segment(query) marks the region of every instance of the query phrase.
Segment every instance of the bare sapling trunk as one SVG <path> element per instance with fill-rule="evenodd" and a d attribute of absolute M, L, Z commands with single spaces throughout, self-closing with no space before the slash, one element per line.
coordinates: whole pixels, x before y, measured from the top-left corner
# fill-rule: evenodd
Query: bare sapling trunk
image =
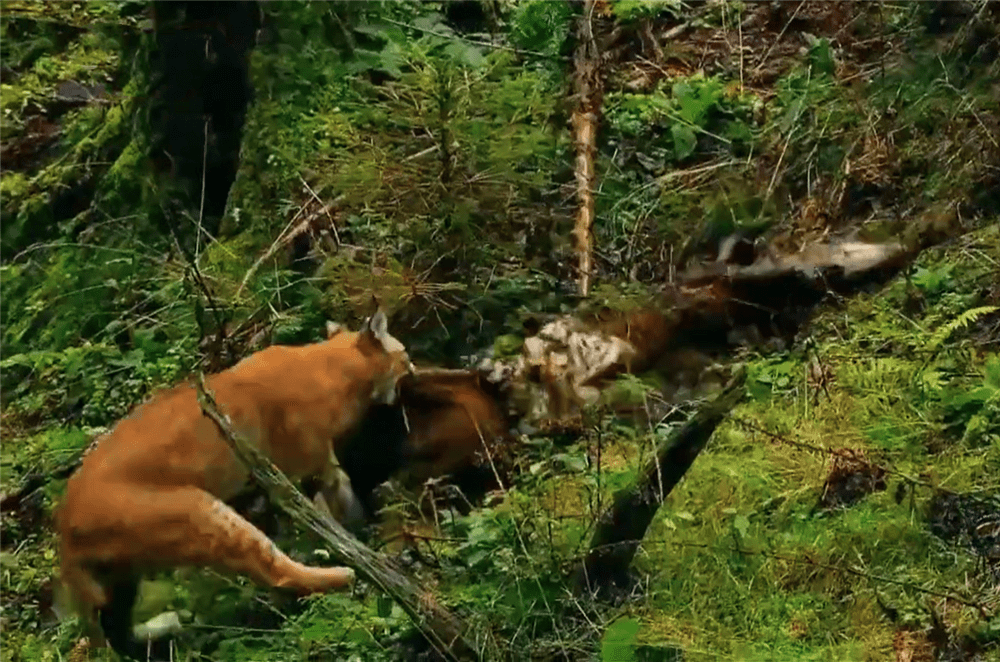
<path fill-rule="evenodd" d="M 744 396 L 745 370 L 741 368 L 732 378 L 723 391 L 697 411 L 694 416 L 659 445 L 655 457 L 651 458 L 640 472 L 637 484 L 616 494 L 612 506 L 602 514 L 591 542 L 589 553 L 579 569 L 576 581 L 578 590 L 599 593 L 624 582 L 635 554 L 659 507 L 706 446 L 716 428 Z"/>
<path fill-rule="evenodd" d="M 205 385 L 204 376 L 200 375 L 196 385 L 198 399 L 203 411 L 217 424 L 227 442 L 240 459 L 251 471 L 254 480 L 266 490 L 271 501 L 282 509 L 293 519 L 310 529 L 330 546 L 338 558 L 356 570 L 357 575 L 377 586 L 400 604 L 418 628 L 438 651 L 450 659 L 475 659 L 479 656 L 465 637 L 466 627 L 462 622 L 440 605 L 431 593 L 422 589 L 399 571 L 389 559 L 374 552 L 351 536 L 339 523 L 325 519 L 316 508 L 262 452 L 234 432 L 228 417 L 221 414 L 217 404 Z"/>
<path fill-rule="evenodd" d="M 593 265 L 593 248 L 592 229 L 595 210 L 594 198 L 596 138 L 597 128 L 601 110 L 603 91 L 603 83 L 600 73 L 600 55 L 593 32 L 594 0 L 583 0 L 583 13 L 578 18 L 576 37 L 577 44 L 574 56 L 574 95 L 576 103 L 571 119 L 576 155 L 575 175 L 577 186 L 578 209 L 573 233 L 577 255 L 578 275 L 578 290 L 581 296 L 588 296 Z"/>

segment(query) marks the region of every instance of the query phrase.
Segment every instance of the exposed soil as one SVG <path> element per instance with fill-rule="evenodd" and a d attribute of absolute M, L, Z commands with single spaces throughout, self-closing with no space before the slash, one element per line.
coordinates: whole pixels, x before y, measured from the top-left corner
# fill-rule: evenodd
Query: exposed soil
<path fill-rule="evenodd" d="M 942 491 L 936 494 L 928 505 L 928 520 L 931 531 L 943 540 L 966 548 L 982 560 L 984 569 L 1000 582 L 1000 494 L 959 494 Z"/>
<path fill-rule="evenodd" d="M 825 482 L 817 507 L 820 510 L 829 512 L 849 507 L 857 503 L 870 494 L 885 490 L 887 486 L 885 478 L 886 472 L 884 468 L 868 461 L 861 450 L 851 450 L 834 454 L 833 464 Z"/>

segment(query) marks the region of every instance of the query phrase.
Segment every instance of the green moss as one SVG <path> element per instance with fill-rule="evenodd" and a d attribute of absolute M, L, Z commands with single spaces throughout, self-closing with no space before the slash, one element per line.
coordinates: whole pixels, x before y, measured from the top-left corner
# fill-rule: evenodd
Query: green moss
<path fill-rule="evenodd" d="M 86 85 L 105 83 L 107 77 L 119 64 L 119 56 L 116 43 L 99 35 L 92 34 L 72 43 L 64 52 L 52 56 L 46 55 L 35 61 L 30 71 L 21 73 L 14 83 L 0 83 L 0 129 L 8 140 L 22 134 L 24 123 L 24 111 L 31 104 L 40 107 L 45 107 L 60 81 L 70 80 Z"/>
<path fill-rule="evenodd" d="M 520 353 L 523 343 L 523 337 L 516 335 L 509 334 L 500 336 L 495 340 L 493 351 L 495 357 L 513 357 Z"/>
<path fill-rule="evenodd" d="M 10 172 L 5 175 L 0 183 L 0 195 L 5 199 L 23 199 L 29 187 L 29 180 L 23 173 L 17 172 Z"/>
<path fill-rule="evenodd" d="M 689 654 L 698 651 L 742 659 L 876 659 L 892 642 L 893 627 L 880 618 L 875 596 L 923 623 L 927 615 L 918 607 L 926 597 L 913 587 L 932 587 L 937 591 L 988 590 L 972 556 L 942 546 L 908 498 L 897 503 L 894 490 L 910 476 L 946 476 L 947 489 L 996 491 L 1000 485 L 988 466 L 1000 466 L 996 448 L 966 453 L 955 441 L 946 451 L 929 454 L 924 444 L 940 425 L 934 400 L 923 398 L 913 389 L 928 366 L 925 355 L 901 352 L 897 358 L 859 361 L 867 338 L 904 338 L 920 347 L 924 339 L 911 331 L 949 304 L 947 296 L 912 319 L 898 314 L 898 303 L 884 297 L 862 298 L 847 303 L 847 311 L 820 317 L 820 327 L 848 315 L 851 334 L 829 337 L 818 329 L 819 355 L 837 374 L 826 395 L 807 409 L 797 391 L 806 385 L 793 378 L 786 390 L 748 403 L 733 413 L 736 420 L 757 419 L 760 426 L 816 448 L 861 448 L 903 474 L 890 474 L 888 490 L 869 495 L 849 509 L 825 517 L 812 514 L 828 470 L 826 457 L 729 424 L 722 429 L 671 495 L 646 538 L 638 563 L 652 579 L 638 639 L 644 643 L 679 643 Z M 973 289 L 977 270 L 988 266 L 968 252 L 935 251 L 922 258 L 930 266 L 947 262 L 973 277 L 961 285 L 954 280 L 951 296 Z M 969 241 L 988 251 L 998 249 L 996 230 L 988 228 Z M 952 619 L 960 632 L 977 619 L 974 611 L 961 608 Z M 914 488 L 919 505 L 933 494 L 919 485 Z M 983 361 L 964 354 L 965 370 Z M 977 378 L 950 373 L 960 383 Z M 829 643 L 830 635 L 849 640 L 842 644 Z M 880 576 L 904 585 L 882 583 Z M 860 570 L 873 580 L 848 571 Z"/>

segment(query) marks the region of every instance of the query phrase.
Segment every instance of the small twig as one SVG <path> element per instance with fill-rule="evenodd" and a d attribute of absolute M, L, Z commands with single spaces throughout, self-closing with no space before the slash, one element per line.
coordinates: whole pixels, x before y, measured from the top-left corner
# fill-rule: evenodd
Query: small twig
<path fill-rule="evenodd" d="M 305 179 L 300 174 L 299 176 L 300 180 L 307 190 L 318 204 L 322 205 L 322 211 L 325 212 L 330 222 L 330 223 L 338 250 L 341 244 L 337 227 L 334 219 L 330 212 L 333 203 L 324 206 L 322 201 Z"/>
<path fill-rule="evenodd" d="M 657 178 L 655 182 L 662 185 L 672 180 L 683 176 L 704 174 L 714 170 L 743 163 L 742 160 L 733 159 L 690 168 L 682 170 L 677 170 L 669 172 Z"/>
<path fill-rule="evenodd" d="M 203 162 L 202 165 L 202 176 L 198 223 L 196 235 L 195 260 L 197 262 L 200 256 L 200 245 L 201 235 L 203 231 L 203 218 L 206 190 L 207 149 L 208 145 L 209 123 L 209 117 L 206 115 L 204 122 Z M 206 36 L 206 50 L 210 39 Z"/>
<path fill-rule="evenodd" d="M 792 439 L 786 436 L 773 432 L 761 427 L 746 419 L 737 416 L 732 418 L 733 422 L 746 428 L 766 435 L 779 442 L 793 447 L 822 454 L 842 457 L 848 454 L 852 449 L 836 449 L 819 446 Z M 939 489 L 936 485 L 892 468 L 879 464 L 878 466 L 888 474 L 898 476 L 911 483 L 934 489 Z"/>
<path fill-rule="evenodd" d="M 740 94 L 744 93 L 744 59 L 743 43 L 742 20 L 742 12 L 737 17 L 737 21 L 739 44 L 739 64 L 740 86 Z"/>
<path fill-rule="evenodd" d="M 301 206 L 298 211 L 267 250 L 258 258 L 246 273 L 235 295 L 237 299 L 245 288 L 250 279 L 265 261 L 271 257 L 280 249 L 296 237 L 308 230 L 313 220 L 321 213 L 329 214 L 329 210 L 343 199 L 342 195 L 338 197 L 317 211 L 312 213 L 289 231 L 289 229 L 305 208 L 305 204 Z M 338 236 L 338 247 L 340 245 Z"/>
<path fill-rule="evenodd" d="M 439 149 L 439 145 L 436 144 L 409 156 L 404 158 L 401 162 L 408 162 L 419 158 L 426 155 L 433 153 Z"/>
<path fill-rule="evenodd" d="M 471 377 L 477 373 L 470 369 L 425 368 L 414 367 L 414 376 L 418 378 L 425 377 Z"/>
<path fill-rule="evenodd" d="M 384 538 L 381 544 L 387 544 L 402 539 L 409 539 L 422 540 L 430 542 L 444 542 L 458 544 L 462 544 L 468 542 L 467 538 L 462 538 L 439 536 L 433 536 L 415 533 L 409 530 L 404 529 Z"/>
<path fill-rule="evenodd" d="M 771 44 L 759 63 L 752 72 L 755 76 L 757 73 L 766 62 L 770 54 L 780 41 L 785 32 L 794 20 L 800 10 L 805 3 L 804 0 L 800 0 L 798 5 L 788 21 Z"/>
<path fill-rule="evenodd" d="M 693 22 L 689 21 L 678 25 L 668 30 L 660 36 L 665 40 L 669 40 L 679 36 L 688 29 L 693 26 Z"/>
<path fill-rule="evenodd" d="M 763 211 L 766 207 L 766 204 L 769 200 L 773 191 L 777 178 L 781 170 L 781 166 L 792 137 L 796 130 L 797 126 L 793 126 L 784 144 L 767 189 L 761 211 L 758 215 L 758 220 L 763 213 Z"/>
<path fill-rule="evenodd" d="M 190 252 L 182 241 L 173 218 L 172 210 L 168 209 L 161 198 L 161 205 L 169 231 L 179 252 L 183 255 L 195 283 L 204 295 L 212 312 L 213 317 L 220 336 L 224 337 L 225 330 L 224 319 L 220 312 L 221 308 L 215 301 L 197 265 L 196 258 Z M 200 318 L 197 320 L 203 339 L 205 335 Z"/>

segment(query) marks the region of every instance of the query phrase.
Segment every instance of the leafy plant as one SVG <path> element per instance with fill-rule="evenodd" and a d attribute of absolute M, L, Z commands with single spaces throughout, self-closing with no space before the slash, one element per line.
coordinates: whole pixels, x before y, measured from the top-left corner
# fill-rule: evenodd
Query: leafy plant
<path fill-rule="evenodd" d="M 971 308 L 958 316 L 950 322 L 941 326 L 933 335 L 928 343 L 927 347 L 929 351 L 935 350 L 939 347 L 955 332 L 965 328 L 983 316 L 993 313 L 1000 309 L 998 306 L 980 306 L 982 307 Z"/>
<path fill-rule="evenodd" d="M 791 358 L 769 358 L 750 362 L 747 366 L 747 381 L 749 393 L 756 399 L 763 400 L 769 398 L 771 394 L 786 391 L 796 382 L 796 373 L 801 374 L 801 362 Z"/>
<path fill-rule="evenodd" d="M 954 264 L 944 263 L 934 267 L 919 267 L 912 277 L 913 284 L 928 296 L 934 297 L 953 286 L 953 280 Z"/>
<path fill-rule="evenodd" d="M 601 644 L 601 662 L 633 662 L 637 659 L 635 651 L 636 645 L 636 637 L 640 628 L 639 620 L 632 618 L 622 618 L 614 622 L 607 627 L 604 633 Z"/>
<path fill-rule="evenodd" d="M 155 387 L 174 383 L 191 367 L 193 352 L 190 346 L 169 346 L 153 341 L 150 334 L 139 333 L 139 344 L 145 346 L 122 352 L 119 348 L 103 344 L 91 344 L 58 351 L 35 351 L 9 356 L 0 361 L 8 413 L 33 421 L 78 421 L 85 425 L 105 425 L 122 416 Z"/>
<path fill-rule="evenodd" d="M 806 37 L 810 43 L 808 54 L 808 61 L 811 71 L 814 75 L 831 76 L 835 73 L 835 64 L 832 47 L 829 39 L 823 38 L 819 39 Z"/>
<path fill-rule="evenodd" d="M 572 9 L 568 4 L 551 2 L 544 0 L 525 0 L 518 3 L 512 17 L 511 40 L 519 47 L 553 57 L 563 53 L 568 39 L 571 23 Z"/>
<path fill-rule="evenodd" d="M 1000 354 L 991 354 L 985 362 L 983 379 L 979 386 L 947 389 L 942 397 L 945 412 L 944 419 L 947 427 L 960 430 L 962 442 L 976 444 L 992 437 L 995 444 L 1000 438 Z"/>
<path fill-rule="evenodd" d="M 684 8 L 684 2 L 680 0 L 614 0 L 611 4 L 611 10 L 621 23 L 626 23 L 656 16 L 664 12 L 677 16 Z"/>

